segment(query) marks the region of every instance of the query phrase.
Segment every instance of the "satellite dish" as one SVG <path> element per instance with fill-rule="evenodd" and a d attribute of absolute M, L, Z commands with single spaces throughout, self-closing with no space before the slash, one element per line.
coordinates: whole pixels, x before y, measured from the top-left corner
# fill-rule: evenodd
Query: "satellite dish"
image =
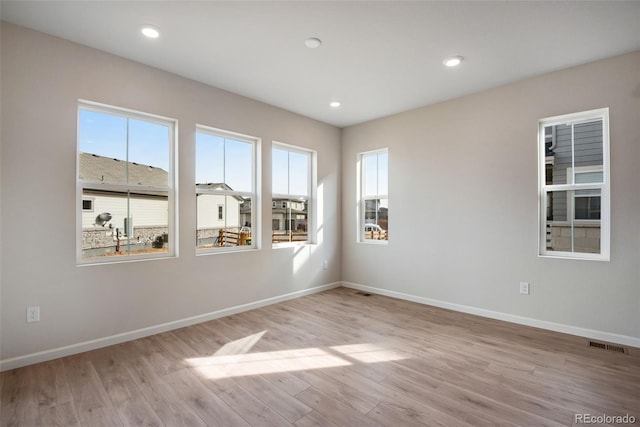
<path fill-rule="evenodd" d="M 105 213 L 100 213 L 96 218 L 96 225 L 99 225 L 104 227 L 106 223 L 110 221 L 112 218 L 112 214 L 107 212 L 103 212 Z"/>

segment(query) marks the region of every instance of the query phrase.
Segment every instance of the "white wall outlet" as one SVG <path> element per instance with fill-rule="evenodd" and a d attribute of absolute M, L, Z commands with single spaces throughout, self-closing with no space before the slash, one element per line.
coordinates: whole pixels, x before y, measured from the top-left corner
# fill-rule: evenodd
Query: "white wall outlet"
<path fill-rule="evenodd" d="M 40 307 L 38 306 L 33 306 L 31 307 L 27 307 L 26 312 L 26 319 L 27 323 L 36 322 L 40 321 Z"/>
<path fill-rule="evenodd" d="M 529 294 L 529 288 L 530 286 L 528 282 L 520 282 L 519 286 L 520 290 L 520 294 L 530 295 Z"/>
<path fill-rule="evenodd" d="M 329 269 L 328 268 L 328 260 L 324 260 L 322 264 L 322 268 L 325 270 Z"/>

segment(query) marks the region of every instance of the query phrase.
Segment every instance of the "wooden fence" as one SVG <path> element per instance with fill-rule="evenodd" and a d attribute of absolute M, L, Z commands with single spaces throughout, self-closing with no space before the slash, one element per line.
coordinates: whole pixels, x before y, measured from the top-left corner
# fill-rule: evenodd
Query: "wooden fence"
<path fill-rule="evenodd" d="M 377 231 L 371 230 L 373 231 L 365 231 L 364 238 L 370 240 L 388 240 L 388 232 L 387 230 Z"/>
<path fill-rule="evenodd" d="M 218 239 L 215 246 L 220 246 L 224 247 L 229 246 L 243 246 L 251 244 L 251 232 L 236 232 L 223 229 L 220 229 Z"/>
<path fill-rule="evenodd" d="M 308 234 L 305 232 L 296 232 L 291 231 L 287 232 L 281 233 L 272 232 L 272 243 L 293 242 L 303 242 L 308 240 Z"/>

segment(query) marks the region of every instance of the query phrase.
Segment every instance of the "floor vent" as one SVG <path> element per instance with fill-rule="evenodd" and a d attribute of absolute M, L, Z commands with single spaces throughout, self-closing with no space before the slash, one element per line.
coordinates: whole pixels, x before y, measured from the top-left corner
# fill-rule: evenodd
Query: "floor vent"
<path fill-rule="evenodd" d="M 593 341 L 589 341 L 588 344 L 591 347 L 599 348 L 605 350 L 613 352 L 621 353 L 626 354 L 627 352 L 625 348 L 621 346 L 617 345 L 610 344 Z"/>
<path fill-rule="evenodd" d="M 372 295 L 369 293 L 364 292 L 360 291 L 357 291 L 356 294 L 359 295 L 365 296 L 368 297 Z"/>

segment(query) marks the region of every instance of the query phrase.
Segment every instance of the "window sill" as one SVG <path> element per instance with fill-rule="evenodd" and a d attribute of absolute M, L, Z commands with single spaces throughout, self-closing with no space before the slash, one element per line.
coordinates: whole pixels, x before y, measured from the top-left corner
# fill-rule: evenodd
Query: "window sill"
<path fill-rule="evenodd" d="M 370 239 L 372 240 L 360 240 L 356 242 L 360 244 L 371 245 L 388 245 L 388 240 L 376 240 Z"/>
<path fill-rule="evenodd" d="M 77 261 L 77 267 L 84 267 L 117 264 L 149 261 L 153 261 L 178 258 L 178 256 L 174 254 L 169 255 L 147 256 L 123 256 L 119 258 L 113 256 L 112 259 L 101 261 L 97 261 L 97 259 L 90 258 Z"/>
<path fill-rule="evenodd" d="M 290 248 L 293 247 L 309 246 L 313 246 L 316 244 L 308 241 L 301 242 L 303 241 L 300 242 L 285 242 L 272 244 L 272 249 Z"/>
<path fill-rule="evenodd" d="M 538 258 L 557 259 L 570 260 L 587 261 L 591 261 L 610 262 L 610 257 L 599 254 L 590 254 L 586 253 L 578 255 L 574 253 L 554 252 L 556 253 L 550 253 L 538 254 Z"/>
<path fill-rule="evenodd" d="M 210 249 L 196 249 L 196 256 L 203 256 L 224 254 L 235 253 L 249 252 L 256 251 L 260 250 L 260 248 L 253 246 L 245 246 L 243 247 L 233 247 Z"/>

